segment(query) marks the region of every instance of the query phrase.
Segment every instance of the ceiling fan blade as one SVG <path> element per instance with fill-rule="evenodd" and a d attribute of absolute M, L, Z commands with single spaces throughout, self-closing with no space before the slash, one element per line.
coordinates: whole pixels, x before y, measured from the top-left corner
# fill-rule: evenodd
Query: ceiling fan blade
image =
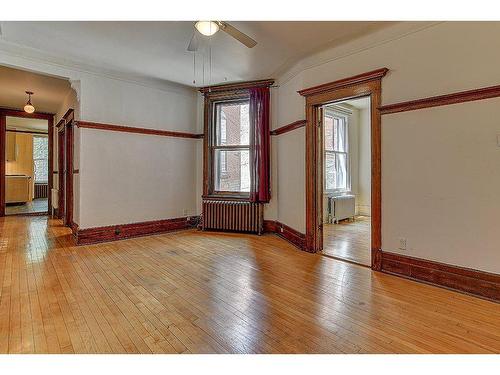
<path fill-rule="evenodd" d="M 187 50 L 188 51 L 192 52 L 196 52 L 198 49 L 199 45 L 199 41 L 197 36 L 197 32 L 195 31 L 192 36 L 188 45 Z"/>
<path fill-rule="evenodd" d="M 257 43 L 256 41 L 247 35 L 237 29 L 231 25 L 229 23 L 220 21 L 219 23 L 220 27 L 221 31 L 222 30 L 243 44 L 249 48 L 253 48 Z"/>

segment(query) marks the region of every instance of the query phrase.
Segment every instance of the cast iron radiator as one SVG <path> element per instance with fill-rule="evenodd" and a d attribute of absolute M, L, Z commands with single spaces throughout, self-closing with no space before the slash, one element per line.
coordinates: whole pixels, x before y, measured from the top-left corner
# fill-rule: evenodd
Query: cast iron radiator
<path fill-rule="evenodd" d="M 217 230 L 226 231 L 251 232 L 261 234 L 263 229 L 263 204 L 257 203 L 239 201 L 219 200 L 203 200 L 203 209 L 202 226 L 203 230 Z"/>
<path fill-rule="evenodd" d="M 35 199 L 40 198 L 48 198 L 48 184 L 46 183 L 36 183 L 35 181 L 34 188 L 34 197 Z"/>

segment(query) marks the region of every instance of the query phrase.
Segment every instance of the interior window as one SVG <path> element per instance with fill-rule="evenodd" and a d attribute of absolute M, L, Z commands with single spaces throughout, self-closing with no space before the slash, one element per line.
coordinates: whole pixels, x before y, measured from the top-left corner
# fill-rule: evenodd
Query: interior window
<path fill-rule="evenodd" d="M 325 182 L 325 189 L 328 191 L 349 191 L 350 185 L 348 143 L 348 117 L 334 112 L 326 112 L 324 120 L 324 150 Z"/>
<path fill-rule="evenodd" d="M 250 189 L 250 167 L 249 160 L 250 156 L 249 131 L 249 100 L 238 100 L 240 101 L 222 102 L 218 102 L 214 103 L 214 111 L 215 141 L 212 147 L 213 188 L 215 192 L 249 193 Z"/>
<path fill-rule="evenodd" d="M 33 149 L 34 171 L 34 176 L 35 182 L 41 182 L 46 183 L 48 180 L 48 137 L 44 136 L 33 136 Z"/>

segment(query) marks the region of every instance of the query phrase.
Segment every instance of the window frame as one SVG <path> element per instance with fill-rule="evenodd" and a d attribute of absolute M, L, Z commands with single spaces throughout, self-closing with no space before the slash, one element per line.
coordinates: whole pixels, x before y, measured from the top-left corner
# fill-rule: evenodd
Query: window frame
<path fill-rule="evenodd" d="M 249 145 L 217 145 L 217 115 L 216 106 L 221 104 L 232 103 L 249 103 L 249 94 L 246 90 L 243 92 L 239 91 L 230 93 L 215 93 L 205 96 L 205 135 L 206 141 L 204 150 L 205 154 L 204 175 L 204 187 L 203 198 L 227 198 L 239 200 L 250 200 L 250 192 L 240 192 L 216 190 L 216 168 L 215 163 L 216 159 L 215 155 L 217 150 L 226 150 L 228 151 L 249 150 L 249 161 L 252 160 L 252 129 L 250 125 L 249 133 Z M 250 162 L 250 188 L 254 182 L 252 180 L 253 176 L 252 164 Z"/>
<path fill-rule="evenodd" d="M 350 150 L 349 127 L 349 120 L 350 114 L 343 111 L 325 107 L 323 117 L 331 117 L 332 119 L 335 117 L 343 119 L 345 126 L 345 151 L 326 150 L 326 126 L 323 126 L 323 173 L 325 177 L 323 184 L 325 192 L 332 194 L 348 193 L 352 190 L 351 181 L 351 159 Z M 337 160 L 337 155 L 341 154 L 346 156 L 346 187 L 344 188 L 327 189 L 327 164 L 326 162 L 328 154 L 335 155 L 335 160 Z M 331 145 L 334 145 L 334 139 Z"/>

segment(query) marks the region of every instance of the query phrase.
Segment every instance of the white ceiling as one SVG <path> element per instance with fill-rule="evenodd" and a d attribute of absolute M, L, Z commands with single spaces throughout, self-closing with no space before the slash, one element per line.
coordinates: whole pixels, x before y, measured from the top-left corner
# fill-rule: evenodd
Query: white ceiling
<path fill-rule="evenodd" d="M 39 132 L 48 132 L 48 120 L 16 117 L 6 116 L 6 125 L 7 129 L 12 130 L 31 130 Z"/>
<path fill-rule="evenodd" d="M 11 68 L 0 66 L 0 106 L 9 108 L 22 109 L 27 101 L 28 97 L 25 91 L 33 91 L 32 102 L 37 112 L 56 113 L 68 93 L 70 89 L 70 83 L 65 80 Z"/>
<path fill-rule="evenodd" d="M 202 56 L 197 54 L 197 82 L 193 85 L 193 53 L 185 50 L 194 31 L 194 22 L 170 22 L 2 22 L 2 38 L 7 41 L 40 50 L 59 58 L 131 74 L 141 75 L 151 78 L 171 81 L 192 86 L 201 86 L 209 83 L 208 57 L 205 66 L 205 81 L 202 80 Z M 244 22 L 230 21 L 231 24 L 255 39 L 259 43 L 256 47 L 249 49 L 221 31 L 215 34 L 210 41 L 212 52 L 212 83 L 232 81 L 272 78 L 276 74 L 308 54 L 329 47 L 334 46 L 390 25 L 394 22 L 264 22 Z"/>

